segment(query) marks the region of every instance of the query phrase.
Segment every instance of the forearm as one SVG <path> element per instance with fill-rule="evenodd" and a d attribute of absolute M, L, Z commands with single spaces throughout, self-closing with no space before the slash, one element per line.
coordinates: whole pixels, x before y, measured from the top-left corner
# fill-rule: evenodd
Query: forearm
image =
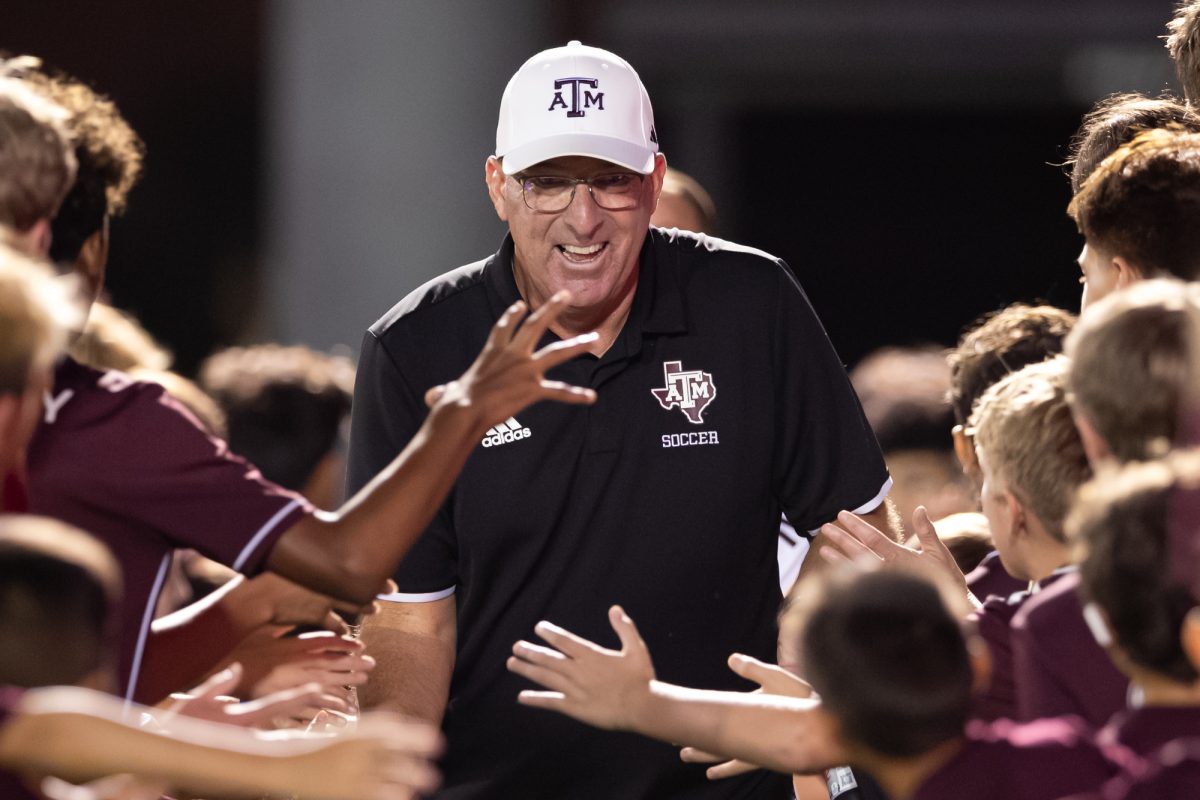
<path fill-rule="evenodd" d="M 166 780 L 174 789 L 208 795 L 221 793 L 240 794 L 270 793 L 288 790 L 287 757 L 313 748 L 315 744 L 265 741 L 242 729 L 180 718 L 172 721 L 170 736 L 146 731 L 120 721 L 118 705 L 97 700 L 92 693 L 81 694 L 73 690 L 52 689 L 70 702 L 53 701 L 48 708 L 39 709 L 37 700 L 0 731 L 0 763 L 9 769 L 49 774 L 74 782 L 84 782 L 120 772 Z M 76 712 L 57 707 L 66 705 L 80 709 Z"/>
<path fill-rule="evenodd" d="M 261 604 L 249 582 L 239 576 L 204 599 L 155 621 L 147 645 L 144 663 L 135 700 L 153 705 L 174 692 L 190 688 L 216 667 L 248 635 L 271 619 L 270 609 Z"/>
<path fill-rule="evenodd" d="M 819 701 L 758 693 L 752 694 L 694 689 L 653 681 L 648 696 L 635 715 L 632 729 L 641 734 L 675 744 L 682 744 L 786 773 L 813 772 L 844 762 L 845 758 L 836 742 L 827 716 L 820 708 Z"/>
<path fill-rule="evenodd" d="M 476 411 L 449 403 L 437 405 L 400 455 L 335 514 L 313 516 L 299 523 L 281 537 L 268 559 L 271 570 L 320 592 L 365 606 L 371 601 L 440 508 L 466 460 L 486 431 Z"/>
<path fill-rule="evenodd" d="M 445 710 L 455 658 L 454 598 L 449 598 L 430 604 L 387 604 L 377 618 L 368 619 L 361 637 L 378 664 L 370 680 L 361 690 L 360 699 L 364 708 L 388 710 L 436 724 L 440 723 Z"/>

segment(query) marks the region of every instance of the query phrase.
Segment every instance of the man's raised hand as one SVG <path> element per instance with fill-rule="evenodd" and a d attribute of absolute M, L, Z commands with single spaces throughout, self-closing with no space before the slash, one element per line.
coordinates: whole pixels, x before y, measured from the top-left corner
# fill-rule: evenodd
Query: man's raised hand
<path fill-rule="evenodd" d="M 621 643 L 621 651 L 604 648 L 547 622 L 539 622 L 534 630 L 551 648 L 519 640 L 513 647 L 513 656 L 507 660 L 508 669 L 544 687 L 549 691 L 522 690 L 517 700 L 524 705 L 557 711 L 589 724 L 606 729 L 627 730 L 635 728 L 638 712 L 650 693 L 650 685 L 655 676 L 650 654 L 633 621 L 618 605 L 609 609 L 609 620 Z"/>

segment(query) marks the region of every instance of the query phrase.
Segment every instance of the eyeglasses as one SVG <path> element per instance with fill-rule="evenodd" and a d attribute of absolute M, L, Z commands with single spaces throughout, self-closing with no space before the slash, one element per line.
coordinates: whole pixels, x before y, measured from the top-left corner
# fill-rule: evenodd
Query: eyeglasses
<path fill-rule="evenodd" d="M 526 207 L 537 213 L 558 213 L 567 209 L 573 200 L 576 187 L 581 184 L 586 185 L 593 199 L 600 208 L 613 211 L 634 209 L 639 205 L 644 175 L 625 172 L 600 174 L 588 179 L 571 178 L 559 176 L 512 176 L 520 186 Z"/>

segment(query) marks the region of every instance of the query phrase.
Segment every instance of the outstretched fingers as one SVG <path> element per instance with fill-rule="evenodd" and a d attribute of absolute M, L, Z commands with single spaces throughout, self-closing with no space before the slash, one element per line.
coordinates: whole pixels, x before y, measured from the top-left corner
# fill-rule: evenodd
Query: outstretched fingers
<path fill-rule="evenodd" d="M 838 514 L 837 520 L 839 525 L 858 541 L 877 554 L 884 556 L 894 548 L 899 547 L 893 540 L 857 515 L 848 511 L 843 511 Z"/>
<path fill-rule="evenodd" d="M 828 561 L 842 560 L 831 556 L 835 553 L 845 559 L 854 560 L 865 557 L 881 559 L 882 557 L 838 525 L 827 523 L 821 527 L 821 534 L 828 546 L 820 549 L 820 553 Z"/>
<path fill-rule="evenodd" d="M 558 626 L 546 621 L 540 621 L 535 627 L 535 632 L 545 641 L 569 658 L 578 658 L 602 649 L 597 645 Z"/>
<path fill-rule="evenodd" d="M 632 618 L 628 616 L 620 606 L 614 605 L 609 610 L 609 618 L 611 626 L 618 636 L 621 643 L 623 652 L 627 653 L 634 652 L 646 652 L 647 648 Z"/>
<path fill-rule="evenodd" d="M 594 403 L 598 397 L 594 389 L 576 386 L 559 381 L 541 380 L 542 399 L 572 404 L 586 405 Z"/>
<path fill-rule="evenodd" d="M 922 550 L 927 551 L 935 551 L 945 548 L 924 506 L 919 506 L 914 510 L 912 519 L 914 531 Z"/>
<path fill-rule="evenodd" d="M 566 290 L 561 290 L 555 294 L 532 314 L 528 318 L 513 338 L 513 342 L 531 353 L 538 342 L 549 327 L 570 302 L 571 294 Z"/>
<path fill-rule="evenodd" d="M 525 302 L 519 300 L 507 308 L 501 315 L 490 331 L 484 350 L 504 348 L 515 338 L 518 323 L 526 315 L 527 308 Z"/>
<path fill-rule="evenodd" d="M 518 696 L 518 702 L 524 706 L 562 712 L 566 702 L 565 694 L 561 692 L 528 690 L 522 690 Z"/>

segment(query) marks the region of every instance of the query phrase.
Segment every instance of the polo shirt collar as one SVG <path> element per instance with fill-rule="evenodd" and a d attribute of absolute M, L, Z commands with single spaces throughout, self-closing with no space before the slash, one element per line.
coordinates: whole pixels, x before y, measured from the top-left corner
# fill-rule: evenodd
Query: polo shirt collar
<path fill-rule="evenodd" d="M 662 232 L 651 229 L 644 242 L 639 257 L 639 276 L 631 311 L 623 332 L 658 334 L 686 333 L 688 327 L 679 276 L 678 253 L 660 246 L 667 239 Z M 516 285 L 512 267 L 514 254 L 513 241 L 510 234 L 506 234 L 499 249 L 487 262 L 484 269 L 492 310 L 497 318 L 510 306 L 522 298 Z"/>

